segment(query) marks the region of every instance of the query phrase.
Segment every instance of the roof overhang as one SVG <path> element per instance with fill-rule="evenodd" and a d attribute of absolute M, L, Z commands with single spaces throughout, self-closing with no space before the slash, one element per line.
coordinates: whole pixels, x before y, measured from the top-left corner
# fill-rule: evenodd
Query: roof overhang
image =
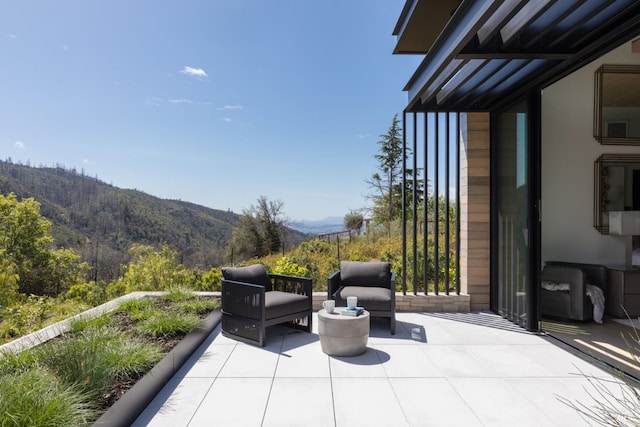
<path fill-rule="evenodd" d="M 393 35 L 397 37 L 397 42 L 393 52 L 395 54 L 426 54 L 437 38 L 459 5 L 462 0 L 407 0 L 404 7 L 393 31 Z"/>
<path fill-rule="evenodd" d="M 532 90 L 540 90 L 618 46 L 640 36 L 640 0 L 469 0 L 442 2 L 435 0 L 407 0 L 394 32 L 399 37 L 395 52 L 426 53 L 425 57 L 405 87 L 409 98 L 406 111 L 489 111 L 509 104 Z M 449 6 L 454 6 L 455 10 L 444 22 Z"/>

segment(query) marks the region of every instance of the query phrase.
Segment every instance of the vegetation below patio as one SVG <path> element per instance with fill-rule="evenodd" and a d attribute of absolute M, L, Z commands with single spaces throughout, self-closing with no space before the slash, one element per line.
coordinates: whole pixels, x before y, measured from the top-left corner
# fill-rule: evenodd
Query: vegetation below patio
<path fill-rule="evenodd" d="M 144 375 L 187 334 L 192 330 L 213 310 L 220 306 L 216 298 L 197 296 L 191 292 L 175 290 L 160 297 L 146 297 L 126 301 L 111 312 L 94 318 L 81 317 L 72 322 L 70 331 L 49 342 L 18 353 L 5 352 L 0 355 L 0 425 L 45 425 L 68 426 L 87 425 L 94 421 Z"/>

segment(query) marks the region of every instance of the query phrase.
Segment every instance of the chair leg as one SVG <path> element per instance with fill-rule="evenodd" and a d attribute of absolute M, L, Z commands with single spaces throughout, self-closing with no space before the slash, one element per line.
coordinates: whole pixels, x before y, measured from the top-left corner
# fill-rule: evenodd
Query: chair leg
<path fill-rule="evenodd" d="M 308 317 L 308 325 L 306 329 L 306 332 L 311 333 L 312 331 L 312 322 L 313 316 L 311 312 Z"/>
<path fill-rule="evenodd" d="M 391 334 L 394 335 L 395 335 L 396 329 L 396 325 L 395 312 L 390 318 L 390 326 Z"/>
<path fill-rule="evenodd" d="M 263 320 L 260 324 L 260 328 L 259 335 L 260 333 L 258 345 L 261 347 L 263 347 L 265 346 L 266 336 L 266 328 Z"/>

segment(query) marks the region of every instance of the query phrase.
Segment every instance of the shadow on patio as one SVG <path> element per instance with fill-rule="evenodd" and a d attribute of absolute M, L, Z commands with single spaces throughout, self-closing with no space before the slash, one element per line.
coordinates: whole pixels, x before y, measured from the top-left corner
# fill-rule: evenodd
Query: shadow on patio
<path fill-rule="evenodd" d="M 631 322 L 627 319 L 616 319 L 606 315 L 602 325 L 592 322 L 566 322 L 548 319 L 542 321 L 542 328 L 545 333 L 567 345 L 580 351 L 609 366 L 622 371 L 636 380 L 640 381 L 640 341 L 640 330 L 633 327 L 638 321 Z"/>
<path fill-rule="evenodd" d="M 575 411 L 559 401 L 560 397 L 590 405 L 593 401 L 588 389 L 590 385 L 584 374 L 612 381 L 609 386 L 614 394 L 619 394 L 620 386 L 609 373 L 556 345 L 547 337 L 529 333 L 490 313 L 445 314 L 440 313 L 399 313 L 396 336 L 389 335 L 388 321 L 373 318 L 367 352 L 353 358 L 332 357 L 322 354 L 316 328 L 310 334 L 279 327 L 269 328 L 266 348 L 239 343 L 222 336 L 218 327 L 145 410 L 134 425 L 177 426 L 229 425 L 238 426 L 410 426 L 438 425 L 493 426 L 589 425 Z"/>

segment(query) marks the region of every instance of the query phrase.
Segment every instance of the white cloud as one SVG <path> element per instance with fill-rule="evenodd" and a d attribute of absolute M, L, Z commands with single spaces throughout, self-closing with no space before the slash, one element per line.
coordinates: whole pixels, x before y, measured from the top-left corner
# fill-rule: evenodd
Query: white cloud
<path fill-rule="evenodd" d="M 21 141 L 16 141 L 14 144 L 16 148 L 23 149 L 25 148 L 25 144 Z"/>
<path fill-rule="evenodd" d="M 83 164 L 87 165 L 91 165 L 95 163 L 94 162 L 89 160 L 89 159 L 84 158 L 83 161 L 82 159 Z"/>
<path fill-rule="evenodd" d="M 207 73 L 202 69 L 189 67 L 190 66 L 185 66 L 180 72 L 187 75 L 199 78 L 208 77 Z"/>
<path fill-rule="evenodd" d="M 17 39 L 17 35 L 13 34 L 8 34 L 7 37 L 13 39 Z"/>
<path fill-rule="evenodd" d="M 193 102 L 192 100 L 186 99 L 169 99 L 169 102 L 173 104 L 177 104 L 184 103 L 192 104 Z"/>
<path fill-rule="evenodd" d="M 161 98 L 155 97 L 148 97 L 146 101 L 147 105 L 158 106 L 161 104 L 162 100 Z"/>
<path fill-rule="evenodd" d="M 232 122 L 232 119 L 227 117 L 221 119 L 224 121 L 227 122 Z"/>
<path fill-rule="evenodd" d="M 239 105 L 226 105 L 224 106 L 219 108 L 219 110 L 239 110 L 243 109 L 243 106 Z"/>

